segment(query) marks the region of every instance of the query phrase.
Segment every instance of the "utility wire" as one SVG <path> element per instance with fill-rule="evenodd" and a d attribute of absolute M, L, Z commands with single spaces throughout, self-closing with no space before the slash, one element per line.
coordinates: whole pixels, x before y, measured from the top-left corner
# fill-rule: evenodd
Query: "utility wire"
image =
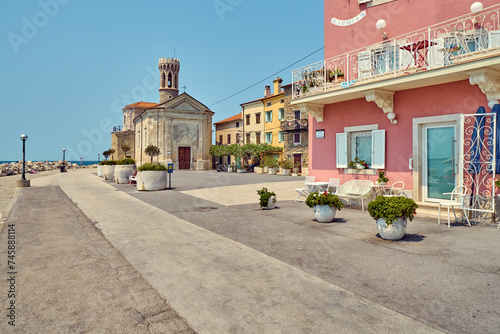
<path fill-rule="evenodd" d="M 322 47 L 317 50 L 311 53 L 299 60 L 291 64 L 277 72 L 274 73 L 260 81 L 238 92 L 233 94 L 230 96 L 210 105 L 209 107 L 211 107 L 229 99 L 263 82 L 271 78 L 289 68 L 302 61 L 325 48 L 323 47 Z"/>

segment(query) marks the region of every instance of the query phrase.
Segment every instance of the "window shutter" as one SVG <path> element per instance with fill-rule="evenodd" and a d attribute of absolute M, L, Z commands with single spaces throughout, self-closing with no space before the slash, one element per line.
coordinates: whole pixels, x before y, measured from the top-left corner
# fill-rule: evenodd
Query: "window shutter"
<path fill-rule="evenodd" d="M 445 52 L 443 52 L 445 43 L 443 38 L 437 38 L 432 41 L 437 44 L 434 45 L 429 47 L 429 51 L 427 55 L 428 59 L 428 62 L 431 68 L 435 68 L 442 67 L 445 65 Z"/>
<path fill-rule="evenodd" d="M 337 133 L 336 136 L 336 167 L 339 168 L 347 168 L 347 133 Z"/>
<path fill-rule="evenodd" d="M 372 164 L 371 168 L 378 169 L 385 169 L 385 130 L 372 130 Z"/>
<path fill-rule="evenodd" d="M 370 51 L 363 51 L 358 53 L 358 77 L 361 78 L 371 77 L 372 75 L 371 53 Z"/>
<path fill-rule="evenodd" d="M 488 34 L 488 47 L 491 48 L 499 47 L 500 45 L 500 31 L 490 31 Z"/>

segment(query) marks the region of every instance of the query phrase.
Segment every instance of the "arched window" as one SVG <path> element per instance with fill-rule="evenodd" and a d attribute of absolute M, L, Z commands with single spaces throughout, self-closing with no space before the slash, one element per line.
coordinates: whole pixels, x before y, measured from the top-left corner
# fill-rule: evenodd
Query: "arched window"
<path fill-rule="evenodd" d="M 178 86 L 178 75 L 176 72 L 175 77 L 174 88 L 177 88 Z"/>
<path fill-rule="evenodd" d="M 172 74 L 173 73 L 169 72 L 168 77 L 168 87 L 171 88 L 172 88 L 172 83 L 173 85 L 172 80 Z"/>
<path fill-rule="evenodd" d="M 166 75 L 165 72 L 162 72 L 161 77 L 161 88 L 165 88 Z"/>

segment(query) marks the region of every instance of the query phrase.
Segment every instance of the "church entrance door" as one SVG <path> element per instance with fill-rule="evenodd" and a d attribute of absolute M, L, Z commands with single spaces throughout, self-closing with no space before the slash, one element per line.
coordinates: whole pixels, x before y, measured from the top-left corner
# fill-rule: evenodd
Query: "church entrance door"
<path fill-rule="evenodd" d="M 190 166 L 191 158 L 190 147 L 179 147 L 179 155 L 178 153 L 179 159 L 179 169 L 189 169 L 192 167 Z"/>

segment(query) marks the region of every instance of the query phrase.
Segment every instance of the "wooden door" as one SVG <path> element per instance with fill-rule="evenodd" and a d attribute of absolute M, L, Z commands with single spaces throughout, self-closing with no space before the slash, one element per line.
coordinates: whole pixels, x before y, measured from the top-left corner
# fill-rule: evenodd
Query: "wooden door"
<path fill-rule="evenodd" d="M 191 156 L 190 151 L 190 147 L 179 147 L 179 155 L 178 153 L 179 159 L 179 169 L 189 169 L 191 168 L 190 164 Z"/>
<path fill-rule="evenodd" d="M 299 164 L 299 173 L 301 173 L 301 154 L 295 154 L 293 155 L 294 163 L 294 168 L 297 163 Z"/>

